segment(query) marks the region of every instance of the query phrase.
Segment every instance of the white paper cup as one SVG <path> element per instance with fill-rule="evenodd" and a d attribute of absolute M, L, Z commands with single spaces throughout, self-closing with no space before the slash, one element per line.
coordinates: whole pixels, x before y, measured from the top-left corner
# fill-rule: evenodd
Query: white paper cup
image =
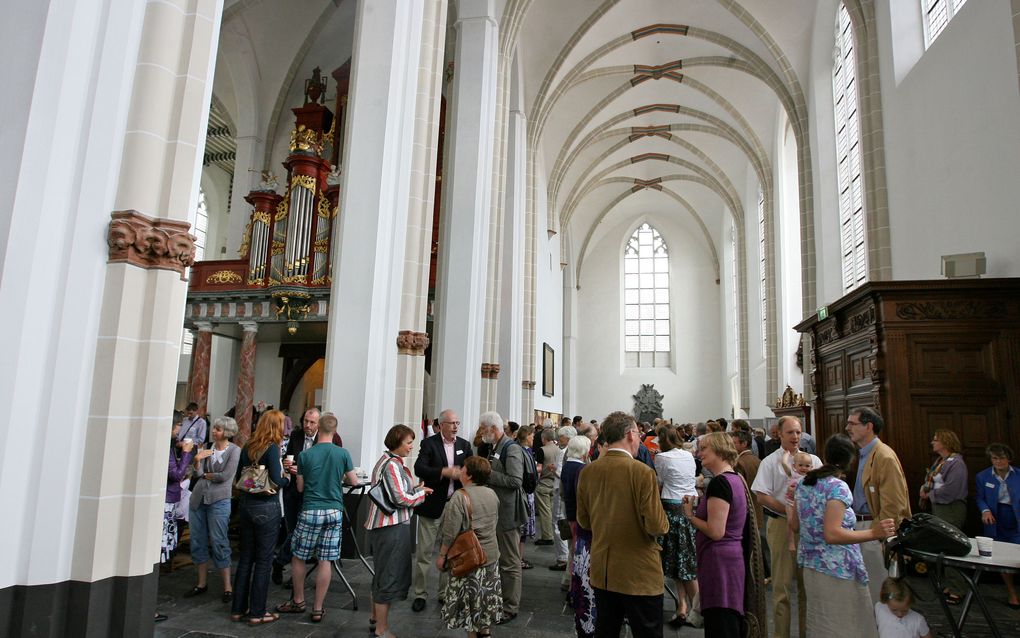
<path fill-rule="evenodd" d="M 992 557 L 993 539 L 989 537 L 977 536 L 975 539 L 979 555 L 983 557 Z"/>
<path fill-rule="evenodd" d="M 193 443 L 193 439 L 189 438 L 186 438 L 181 442 L 191 444 Z"/>
<path fill-rule="evenodd" d="M 293 463 L 294 461 L 294 455 L 286 455 L 286 457 L 285 457 L 288 462 Z"/>

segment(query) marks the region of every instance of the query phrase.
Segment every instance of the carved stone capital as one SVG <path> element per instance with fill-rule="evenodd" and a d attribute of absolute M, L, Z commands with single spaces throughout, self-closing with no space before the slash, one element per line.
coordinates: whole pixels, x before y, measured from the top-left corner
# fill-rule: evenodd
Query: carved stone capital
<path fill-rule="evenodd" d="M 198 332 L 211 332 L 213 329 L 213 324 L 210 322 L 198 321 L 194 323 L 194 329 Z"/>
<path fill-rule="evenodd" d="M 195 251 L 194 238 L 188 232 L 190 224 L 181 221 L 159 218 L 152 218 L 133 210 L 115 211 L 111 214 L 112 220 L 108 229 L 109 263 L 127 263 L 147 269 L 159 269 L 176 271 L 184 279 L 184 270 L 195 263 Z"/>
<path fill-rule="evenodd" d="M 481 366 L 481 377 L 485 379 L 497 379 L 500 371 L 500 364 L 482 363 Z"/>
<path fill-rule="evenodd" d="M 425 352 L 429 345 L 430 341 L 427 333 L 408 330 L 399 331 L 397 339 L 398 353 L 413 356 L 424 356 Z"/>

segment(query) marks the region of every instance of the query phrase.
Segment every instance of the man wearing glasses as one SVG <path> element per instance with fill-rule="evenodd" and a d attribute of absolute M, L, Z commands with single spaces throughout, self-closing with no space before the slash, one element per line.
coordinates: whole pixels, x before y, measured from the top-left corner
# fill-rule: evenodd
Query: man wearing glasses
<path fill-rule="evenodd" d="M 581 473 L 577 490 L 577 524 L 592 531 L 590 578 L 598 611 L 595 630 L 595 636 L 618 636 L 625 616 L 635 638 L 663 636 L 663 601 L 664 583 L 660 548 L 655 538 L 668 532 L 669 525 L 660 500 L 655 471 L 635 459 L 642 438 L 633 417 L 623 412 L 615 412 L 606 417 L 601 428 L 608 450 Z"/>
<path fill-rule="evenodd" d="M 846 427 L 846 431 L 851 440 L 859 447 L 858 469 L 854 485 L 852 506 L 857 518 L 856 529 L 870 529 L 873 520 L 893 519 L 898 527 L 902 519 L 911 517 L 909 494 L 904 473 L 896 452 L 878 438 L 883 428 L 883 420 L 877 412 L 867 407 L 851 408 Z M 878 602 L 881 585 L 888 574 L 884 561 L 882 541 L 875 540 L 860 544 L 869 579 L 869 588 L 873 602 Z"/>
<path fill-rule="evenodd" d="M 438 433 L 423 439 L 418 457 L 414 465 L 414 471 L 427 487 L 433 490 L 415 510 L 417 517 L 417 536 L 413 574 L 414 598 L 411 609 L 417 613 L 425 609 L 427 594 L 427 575 L 432 566 L 440 520 L 447 501 L 461 485 L 458 479 L 466 458 L 473 454 L 470 443 L 457 435 L 460 424 L 459 416 L 452 410 L 448 409 L 440 413 Z M 437 597 L 443 600 L 450 572 L 441 572 Z"/>

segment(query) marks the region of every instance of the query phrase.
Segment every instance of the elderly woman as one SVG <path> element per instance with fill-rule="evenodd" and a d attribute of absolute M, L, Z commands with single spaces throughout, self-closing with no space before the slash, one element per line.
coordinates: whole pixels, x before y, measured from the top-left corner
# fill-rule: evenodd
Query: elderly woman
<path fill-rule="evenodd" d="M 249 626 L 267 624 L 278 620 L 278 614 L 266 610 L 266 602 L 276 539 L 282 516 L 278 494 L 255 494 L 242 492 L 240 498 L 240 555 L 236 574 L 237 595 L 233 602 L 231 619 L 238 622 L 247 614 Z M 283 473 L 280 448 L 283 439 L 284 413 L 274 409 L 263 412 L 254 433 L 241 452 L 235 479 L 239 478 L 243 468 L 253 465 L 265 466 L 271 481 L 282 491 L 289 483 L 289 477 Z"/>
<path fill-rule="evenodd" d="M 931 443 L 932 450 L 937 456 L 925 476 L 925 480 L 920 489 L 920 498 L 922 506 L 926 500 L 931 502 L 932 514 L 961 529 L 966 521 L 968 489 L 968 474 L 965 462 L 959 452 L 962 448 L 959 438 L 952 430 L 940 429 L 934 433 Z M 946 600 L 949 604 L 960 604 L 962 596 L 952 592 L 951 588 L 961 590 L 965 587 L 961 577 L 953 570 L 948 570 L 947 580 L 951 586 L 946 588 L 944 592 Z"/>
<path fill-rule="evenodd" d="M 829 438 L 824 449 L 825 464 L 807 474 L 795 490 L 796 507 L 792 508 L 788 526 L 795 532 L 800 532 L 797 561 L 804 570 L 804 581 L 807 594 L 807 636 L 837 638 L 847 634 L 847 627 L 856 627 L 857 635 L 877 637 L 877 627 L 870 620 L 874 613 L 868 583 L 868 577 L 859 543 L 888 538 L 896 531 L 893 519 L 879 521 L 867 530 L 854 530 L 856 517 L 852 507 L 852 493 L 844 480 L 847 470 L 856 458 L 856 447 L 846 434 L 836 434 Z"/>
<path fill-rule="evenodd" d="M 534 566 L 525 559 L 525 541 L 536 537 L 536 512 L 535 493 L 525 493 L 525 499 L 527 507 L 527 519 L 521 527 L 520 540 L 521 569 L 530 569 Z M 524 449 L 525 453 L 531 455 L 532 459 L 536 459 L 533 447 L 534 441 L 534 428 L 527 426 L 513 428 L 513 422 L 507 427 L 514 432 L 513 437 Z M 536 463 L 539 472 L 541 475 L 541 464 Z"/>
<path fill-rule="evenodd" d="M 665 423 L 659 426 L 657 433 L 659 452 L 654 459 L 662 504 L 671 528 L 659 541 L 663 549 L 661 554 L 664 576 L 674 579 L 679 600 L 676 615 L 668 622 L 674 626 L 681 626 L 685 623 L 689 603 L 692 604 L 698 592 L 696 576 L 695 530 L 683 513 L 682 503 L 685 497 L 697 498 L 696 481 L 696 465 L 693 455 L 683 448 L 683 443 L 677 430 L 671 424 Z"/>
<path fill-rule="evenodd" d="M 469 637 L 490 635 L 488 629 L 500 620 L 502 609 L 502 591 L 498 568 L 499 553 L 496 538 L 499 501 L 494 491 L 485 486 L 491 473 L 489 460 L 474 455 L 465 461 L 461 479 L 463 488 L 455 492 L 446 505 L 440 523 L 440 547 L 436 565 L 442 572 L 447 570 L 446 558 L 447 552 L 459 534 L 468 529 L 473 529 L 489 562 L 469 574 L 459 577 L 451 575 L 441 612 L 443 618 L 449 628 L 466 630 Z"/>
<path fill-rule="evenodd" d="M 711 471 L 713 478 L 706 484 L 705 495 L 694 512 L 692 498 L 684 497 L 684 514 L 695 528 L 700 602 L 706 636 L 740 638 L 744 635 L 757 635 L 766 623 L 763 592 L 760 588 L 761 554 L 755 518 L 752 513 L 750 493 L 745 481 L 732 470 L 737 454 L 730 437 L 723 432 L 713 432 L 701 437 L 699 451 L 703 466 Z M 750 630 L 745 634 L 746 624 L 751 624 Z"/>
<path fill-rule="evenodd" d="M 370 502 L 366 524 L 370 551 L 374 558 L 375 573 L 372 583 L 373 616 L 370 625 L 375 621 L 375 636 L 394 636 L 389 630 L 388 617 L 389 608 L 394 600 L 406 600 L 411 583 L 411 533 L 409 526 L 413 508 L 421 503 L 432 490 L 421 483 L 415 484 L 410 471 L 404 464 L 404 460 L 411 452 L 415 435 L 411 428 L 398 423 L 389 430 L 384 440 L 387 450 L 375 465 L 372 474 L 372 484 L 382 483 L 395 509 L 392 514 L 386 514 L 374 502 Z"/>
<path fill-rule="evenodd" d="M 206 593 L 209 555 L 211 545 L 213 565 L 221 571 L 223 589 L 222 602 L 230 602 L 233 597 L 230 572 L 231 552 L 227 532 L 231 509 L 231 489 L 241 450 L 229 440 L 238 432 L 235 419 L 223 416 L 214 422 L 211 432 L 212 447 L 198 452 L 194 458 L 194 482 L 189 507 L 190 541 L 191 556 L 198 569 L 198 583 L 185 596 L 190 597 Z"/>
<path fill-rule="evenodd" d="M 986 447 L 986 453 L 991 463 L 990 467 L 978 473 L 976 477 L 976 496 L 977 506 L 981 514 L 985 535 L 1001 542 L 1020 544 L 1020 488 L 1020 469 L 1012 465 L 1013 455 L 1012 449 L 1004 444 L 995 443 Z M 1013 575 L 1004 573 L 1002 577 L 1008 593 L 1007 605 L 1014 609 L 1020 609 L 1020 603 L 1013 579 Z"/>
<path fill-rule="evenodd" d="M 581 471 L 585 468 L 585 461 L 591 450 L 592 443 L 589 437 L 579 434 L 569 439 L 565 450 L 563 466 L 561 470 L 561 489 L 566 519 L 570 525 L 572 540 L 569 558 L 571 573 L 570 598 L 575 614 L 575 630 L 578 638 L 590 638 L 594 636 L 596 614 L 595 609 L 594 590 L 590 583 L 589 573 L 592 532 L 580 527 L 577 522 L 577 487 Z"/>

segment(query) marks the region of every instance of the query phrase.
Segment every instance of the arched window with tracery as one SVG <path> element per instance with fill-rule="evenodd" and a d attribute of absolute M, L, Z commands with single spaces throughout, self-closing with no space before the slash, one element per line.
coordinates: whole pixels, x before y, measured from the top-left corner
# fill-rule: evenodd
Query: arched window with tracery
<path fill-rule="evenodd" d="M 846 7 L 840 2 L 836 25 L 834 55 L 833 82 L 836 140 L 838 193 L 842 271 L 842 289 L 845 294 L 867 281 L 868 272 L 864 200 L 864 187 L 861 166 L 860 130 L 853 28 Z"/>
<path fill-rule="evenodd" d="M 669 267 L 668 247 L 659 232 L 647 223 L 643 223 L 633 232 L 624 249 L 624 344 L 625 366 L 630 367 L 670 367 L 671 361 Z"/>

